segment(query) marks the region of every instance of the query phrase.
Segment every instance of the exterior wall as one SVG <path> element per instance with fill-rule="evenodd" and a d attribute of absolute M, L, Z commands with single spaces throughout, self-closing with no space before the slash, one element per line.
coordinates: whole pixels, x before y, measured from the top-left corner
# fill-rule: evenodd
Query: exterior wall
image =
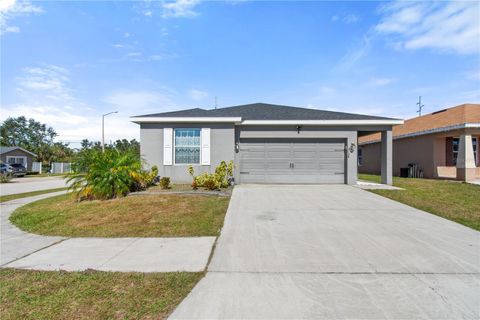
<path fill-rule="evenodd" d="M 448 133 L 419 136 L 408 138 L 393 140 L 393 176 L 400 176 L 400 168 L 407 167 L 409 163 L 417 163 L 424 172 L 424 178 L 444 178 L 455 179 L 457 174 L 457 168 L 453 166 L 451 153 L 452 149 L 450 145 L 452 140 L 451 137 L 456 137 L 460 135 L 460 132 L 453 131 Z M 381 143 L 371 143 L 362 146 L 363 163 L 358 169 L 360 173 L 380 174 L 380 155 Z M 477 145 L 477 161 L 476 166 L 477 178 L 480 178 L 480 149 Z M 480 136 L 475 131 L 471 137 L 477 137 L 480 144 Z"/>
<path fill-rule="evenodd" d="M 237 126 L 235 134 L 235 142 L 240 143 L 240 138 L 287 138 L 291 139 L 312 138 L 326 139 L 327 138 L 337 138 L 345 140 L 347 147 L 349 147 L 354 144 L 354 148 L 353 153 L 347 152 L 347 157 L 345 175 L 345 183 L 350 184 L 355 184 L 357 180 L 357 127 L 332 127 L 310 126 L 302 126 L 301 130 L 298 133 L 296 126 Z M 236 167 L 239 167 L 238 153 L 235 153 L 235 163 Z M 236 170 L 235 180 L 239 182 L 239 174 Z"/>
<path fill-rule="evenodd" d="M 216 167 L 223 160 L 227 161 L 234 160 L 234 136 L 235 132 L 233 124 L 208 124 L 190 123 L 184 124 L 170 123 L 143 123 L 140 127 L 141 154 L 145 162 L 145 166 L 149 168 L 155 165 L 159 168 L 159 175 L 170 177 L 172 182 L 177 183 L 191 183 L 192 179 L 187 170 L 189 165 L 163 165 L 163 128 L 210 128 L 210 165 L 194 165 L 195 173 L 197 175 L 204 172 L 214 172 Z"/>
<path fill-rule="evenodd" d="M 18 150 L 13 150 L 9 152 L 4 153 L 0 155 L 0 160 L 5 163 L 9 163 L 7 161 L 7 157 L 13 156 L 26 157 L 27 159 L 27 171 L 31 171 L 32 167 L 32 163 L 33 159 L 32 155 L 21 150 L 17 149 Z"/>

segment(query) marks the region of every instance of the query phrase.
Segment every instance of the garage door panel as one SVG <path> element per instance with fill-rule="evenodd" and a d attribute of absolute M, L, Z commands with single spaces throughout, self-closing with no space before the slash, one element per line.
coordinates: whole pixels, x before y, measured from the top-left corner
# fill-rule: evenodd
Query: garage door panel
<path fill-rule="evenodd" d="M 247 183 L 344 183 L 345 158 L 344 143 L 340 141 L 338 142 L 327 141 L 319 139 L 314 141 L 297 139 L 286 140 L 264 139 L 248 139 L 248 141 L 242 140 L 240 150 L 240 183 Z"/>

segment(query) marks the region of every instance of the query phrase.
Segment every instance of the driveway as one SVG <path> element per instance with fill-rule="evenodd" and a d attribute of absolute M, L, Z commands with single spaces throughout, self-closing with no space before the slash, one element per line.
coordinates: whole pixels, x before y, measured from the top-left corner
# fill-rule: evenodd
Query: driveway
<path fill-rule="evenodd" d="M 292 318 L 361 319 L 406 319 L 419 318 L 442 319 L 478 319 L 480 315 L 480 233 L 455 223 L 354 187 L 341 185 L 329 186 L 252 186 L 235 187 L 224 226 L 206 275 L 174 312 L 170 318 L 233 318 L 280 319 Z"/>
<path fill-rule="evenodd" d="M 65 181 L 63 177 L 24 177 L 20 178 L 16 178 L 12 179 L 10 183 L 6 183 L 0 184 L 0 195 L 6 195 L 22 193 L 50 189 L 66 187 Z"/>

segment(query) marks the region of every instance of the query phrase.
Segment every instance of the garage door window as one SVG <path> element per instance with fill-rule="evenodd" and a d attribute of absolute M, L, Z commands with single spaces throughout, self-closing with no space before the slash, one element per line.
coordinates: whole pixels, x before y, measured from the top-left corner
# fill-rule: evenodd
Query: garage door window
<path fill-rule="evenodd" d="M 183 129 L 175 129 L 174 144 L 175 164 L 200 164 L 200 129 Z"/>

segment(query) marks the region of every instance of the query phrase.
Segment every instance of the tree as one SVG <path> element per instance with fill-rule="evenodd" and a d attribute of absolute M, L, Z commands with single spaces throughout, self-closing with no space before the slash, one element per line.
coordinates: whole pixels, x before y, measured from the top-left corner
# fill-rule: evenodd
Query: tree
<path fill-rule="evenodd" d="M 123 139 L 121 140 L 117 140 L 113 143 L 113 147 L 118 150 L 121 151 L 125 152 L 130 151 L 134 152 L 136 154 L 140 154 L 140 143 L 135 139 L 133 139 L 129 141 L 127 139 Z"/>
<path fill-rule="evenodd" d="M 53 128 L 32 119 L 27 119 L 23 116 L 15 118 L 9 117 L 0 125 L 0 144 L 6 146 L 18 146 L 37 154 L 37 160 L 41 162 L 64 161 L 70 161 L 73 155 L 73 151 L 69 148 L 67 144 L 59 142 L 54 142 L 54 138 L 58 135 Z"/>
<path fill-rule="evenodd" d="M 0 127 L 1 144 L 5 146 L 18 146 L 34 152 L 33 150 L 45 144 L 49 145 L 53 143 L 53 139 L 58 135 L 53 128 L 32 119 L 27 119 L 23 116 L 15 118 L 10 117 L 5 120 Z"/>

